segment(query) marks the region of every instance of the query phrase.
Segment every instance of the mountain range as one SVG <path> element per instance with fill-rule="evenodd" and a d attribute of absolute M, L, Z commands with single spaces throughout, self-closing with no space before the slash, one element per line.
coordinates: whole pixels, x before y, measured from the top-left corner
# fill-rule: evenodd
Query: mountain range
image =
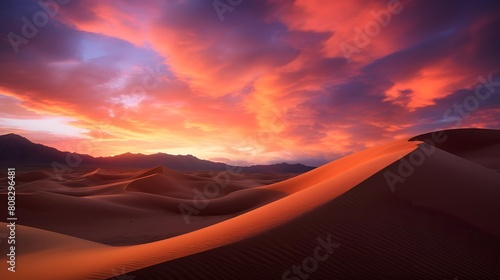
<path fill-rule="evenodd" d="M 237 166 L 231 166 L 224 163 L 204 160 L 191 155 L 172 155 L 164 153 L 150 154 L 150 155 L 127 153 L 119 155 L 106 157 L 94 157 L 89 155 L 60 151 L 54 148 L 32 142 L 26 138 L 16 134 L 11 134 L 0 135 L 0 166 L 11 167 L 47 167 L 51 166 L 57 168 L 87 167 L 114 168 L 112 167 L 129 168 L 148 168 L 158 166 L 164 166 L 171 169 L 181 171 L 223 171 L 229 167 L 233 168 Z M 256 165 L 241 167 L 242 173 L 303 173 L 311 170 L 315 168 L 301 164 L 291 164 L 283 162 L 269 165 Z"/>

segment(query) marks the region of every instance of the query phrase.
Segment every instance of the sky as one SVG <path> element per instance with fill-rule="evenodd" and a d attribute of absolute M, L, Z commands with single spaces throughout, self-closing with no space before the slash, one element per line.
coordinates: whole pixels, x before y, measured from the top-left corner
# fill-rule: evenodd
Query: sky
<path fill-rule="evenodd" d="M 173 154 L 191 154 L 204 159 L 244 165 L 282 162 L 301 163 L 317 166 L 371 146 L 440 129 L 467 127 L 500 129 L 500 1 L 353 0 L 349 1 L 314 0 L 120 0 L 110 1 L 88 0 L 8 0 L 0 2 L 0 134 L 15 133 L 37 142 L 63 150 L 99 156 L 117 155 L 127 152 L 150 154 L 161 152 Z"/>

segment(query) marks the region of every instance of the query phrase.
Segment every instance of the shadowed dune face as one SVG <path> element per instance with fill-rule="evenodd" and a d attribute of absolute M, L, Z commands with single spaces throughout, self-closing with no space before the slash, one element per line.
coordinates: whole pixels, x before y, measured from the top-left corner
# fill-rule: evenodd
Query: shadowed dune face
<path fill-rule="evenodd" d="M 500 200 L 500 173 L 440 149 L 426 144 L 420 144 L 418 149 L 406 156 L 401 160 L 391 165 L 385 169 L 384 174 L 397 174 L 401 180 L 393 186 L 395 196 L 411 204 L 415 207 L 423 207 L 433 211 L 450 215 L 500 239 L 500 209 L 498 204 Z M 495 161 L 498 163 L 500 156 Z"/>
<path fill-rule="evenodd" d="M 62 183 L 44 171 L 19 174 L 26 179 L 18 186 L 19 212 L 23 226 L 19 227 L 19 259 L 29 270 L 20 270 L 13 279 L 103 279 L 121 277 L 140 279 L 423 279 L 500 279 L 500 174 L 493 169 L 500 160 L 494 152 L 487 153 L 493 160 L 483 162 L 484 150 L 499 144 L 499 132 L 491 132 L 475 145 L 455 145 L 462 139 L 473 139 L 474 130 L 451 133 L 446 141 L 433 144 L 403 140 L 376 147 L 348 156 L 306 173 L 286 179 L 291 174 L 226 174 L 203 172 L 180 173 L 161 167 L 136 171 L 114 171 L 101 169 L 69 175 Z M 192 211 L 187 223 L 180 210 L 180 205 L 190 206 Z M 5 199 L 5 191 L 0 191 L 0 199 Z"/>
<path fill-rule="evenodd" d="M 475 163 L 494 170 L 500 172 L 500 130 L 472 129 L 455 129 L 424 134 L 411 138 L 410 141 L 422 141 L 455 155 L 466 159 Z"/>

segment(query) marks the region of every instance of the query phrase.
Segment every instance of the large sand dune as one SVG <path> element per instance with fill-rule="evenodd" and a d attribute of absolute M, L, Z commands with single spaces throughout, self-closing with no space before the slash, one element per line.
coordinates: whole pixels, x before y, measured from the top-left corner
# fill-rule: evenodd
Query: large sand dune
<path fill-rule="evenodd" d="M 428 155 L 429 145 L 416 141 L 400 140 L 353 154 L 301 175 L 280 182 L 289 175 L 278 176 L 234 174 L 180 173 L 161 167 L 141 171 L 99 170 L 70 175 L 63 181 L 58 181 L 50 172 L 39 171 L 22 174 L 17 191 L 19 225 L 17 231 L 17 273 L 7 272 L 5 255 L 1 259 L 1 279 L 131 279 L 214 279 L 337 279 L 479 279 L 500 279 L 500 174 L 494 169 L 500 159 L 488 153 L 489 160 L 481 161 L 484 151 L 498 144 L 484 145 L 477 149 L 456 146 L 446 149 L 437 147 Z M 180 212 L 179 205 L 192 205 L 195 192 L 222 180 L 224 185 L 207 199 L 187 224 Z M 316 248 L 329 238 L 331 246 L 323 249 L 329 257 L 296 274 L 291 267 L 315 256 Z M 416 159 L 422 153 L 426 157 L 408 174 L 400 174 L 401 164 Z M 448 136 L 454 141 L 475 132 L 464 130 Z M 388 172 L 404 179 L 392 185 L 387 182 Z M 489 137 L 498 137 L 500 131 L 493 131 Z M 1 191 L 0 199 L 6 201 L 6 193 Z M 2 252 L 7 250 L 2 242 Z"/>

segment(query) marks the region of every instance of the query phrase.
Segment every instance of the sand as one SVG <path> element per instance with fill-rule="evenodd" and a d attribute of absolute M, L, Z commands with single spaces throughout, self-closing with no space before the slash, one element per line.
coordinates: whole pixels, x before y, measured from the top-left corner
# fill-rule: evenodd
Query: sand
<path fill-rule="evenodd" d="M 213 181 L 214 174 L 198 173 L 185 174 L 159 167 L 147 170 L 131 171 L 98 170 L 72 175 L 60 183 L 47 171 L 27 172 L 18 188 L 19 216 L 17 257 L 18 265 L 16 273 L 7 272 L 5 255 L 1 259 L 1 279 L 130 279 L 125 277 L 140 279 L 282 279 L 284 273 L 313 255 L 319 239 L 329 238 L 337 245 L 326 260 L 318 263 L 307 279 L 463 279 L 499 279 L 500 272 L 500 174 L 490 167 L 482 165 L 461 155 L 462 150 L 447 151 L 437 148 L 408 176 L 391 188 L 386 180 L 387 171 L 396 174 L 401 163 L 430 148 L 425 143 L 403 139 L 350 155 L 301 175 L 280 181 L 290 175 L 265 175 L 228 174 L 230 179 L 217 178 L 224 186 L 207 200 L 188 225 L 180 213 L 179 205 L 193 205 L 193 188 L 201 190 Z M 289 274 L 287 279 L 300 279 L 298 275 Z M 461 137 L 474 132 L 463 130 Z M 0 199 L 7 199 L 3 190 Z M 467 149 L 470 155 L 475 149 Z"/>

